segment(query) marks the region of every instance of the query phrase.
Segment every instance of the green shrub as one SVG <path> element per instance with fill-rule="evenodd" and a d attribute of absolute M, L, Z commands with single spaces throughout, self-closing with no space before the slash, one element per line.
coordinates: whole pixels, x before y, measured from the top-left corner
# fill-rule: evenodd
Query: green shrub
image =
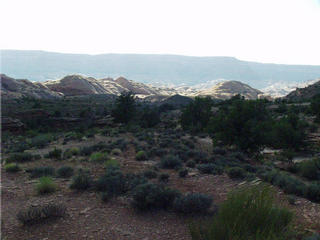
<path fill-rule="evenodd" d="M 104 164 L 104 167 L 108 169 L 109 168 L 116 168 L 120 167 L 120 165 L 118 161 L 116 159 L 112 158 L 107 160 L 106 160 Z"/>
<path fill-rule="evenodd" d="M 158 176 L 160 177 L 158 178 L 160 182 L 168 182 L 169 180 L 170 175 L 166 173 L 162 173 Z"/>
<path fill-rule="evenodd" d="M 157 178 L 158 175 L 157 172 L 156 172 L 152 170 L 147 170 L 143 172 L 143 174 L 146 178 L 150 179 Z"/>
<path fill-rule="evenodd" d="M 243 169 L 239 167 L 231 167 L 233 168 L 229 168 L 227 172 L 228 176 L 233 179 L 244 179 L 247 175 L 246 171 Z"/>
<path fill-rule="evenodd" d="M 278 207 L 275 204 L 275 194 L 270 187 L 264 186 L 255 186 L 248 189 L 244 189 L 231 193 L 226 201 L 221 204 L 217 215 L 206 223 L 198 224 L 193 224 L 190 228 L 192 239 L 199 239 L 214 240 L 229 239 L 246 240 L 250 239 L 261 240 L 278 240 L 286 239 L 293 215 L 290 211 L 284 208 Z"/>
<path fill-rule="evenodd" d="M 38 184 L 37 182 L 36 189 L 37 193 L 41 195 L 55 192 L 57 189 L 57 185 L 56 185 L 51 177 L 50 177 L 45 176 L 40 178 Z"/>
<path fill-rule="evenodd" d="M 72 182 L 70 186 L 71 189 L 81 190 L 85 190 L 91 187 L 92 183 L 92 180 L 88 172 L 81 169 L 80 169 L 77 175 L 73 177 Z"/>
<path fill-rule="evenodd" d="M 196 162 L 192 160 L 190 160 L 186 162 L 186 166 L 190 168 L 194 168 L 196 166 Z"/>
<path fill-rule="evenodd" d="M 181 196 L 175 199 L 173 207 L 174 207 L 175 211 L 186 214 L 194 214 L 203 213 L 207 212 L 210 207 L 212 203 L 212 199 L 211 197 L 204 194 L 198 193 L 191 193 L 184 196 Z"/>
<path fill-rule="evenodd" d="M 315 158 L 315 159 L 304 161 L 298 164 L 298 170 L 301 175 L 306 178 L 310 180 L 320 180 L 320 158 Z"/>
<path fill-rule="evenodd" d="M 320 202 L 320 184 L 312 183 L 314 184 L 311 184 L 306 188 L 305 193 L 306 198 L 307 198 L 312 201 L 316 202 Z"/>
<path fill-rule="evenodd" d="M 31 161 L 34 159 L 32 154 L 25 152 L 21 153 L 15 153 L 11 154 L 7 160 L 7 162 L 11 163 L 12 162 L 16 162 L 21 163 Z"/>
<path fill-rule="evenodd" d="M 186 169 L 183 169 L 179 170 L 179 177 L 183 178 L 187 176 L 188 174 L 188 170 Z"/>
<path fill-rule="evenodd" d="M 62 217 L 64 216 L 66 212 L 66 208 L 64 205 L 60 204 L 54 204 L 50 203 L 42 206 L 32 207 L 30 207 L 25 210 L 20 210 L 17 215 L 17 217 L 18 221 L 22 223 L 24 225 L 29 225 L 42 222 L 46 219 L 53 219 L 57 218 Z"/>
<path fill-rule="evenodd" d="M 11 173 L 20 171 L 21 169 L 18 164 L 14 163 L 7 163 L 9 164 L 5 164 L 4 168 L 6 172 L 11 172 Z"/>
<path fill-rule="evenodd" d="M 143 161 L 147 160 L 147 155 L 145 151 L 139 151 L 136 155 L 136 160 L 139 161 Z"/>
<path fill-rule="evenodd" d="M 49 152 L 48 155 L 49 158 L 60 160 L 62 155 L 62 150 L 60 149 L 55 148 L 55 149 Z"/>
<path fill-rule="evenodd" d="M 112 149 L 111 154 L 111 155 L 115 156 L 119 156 L 122 152 L 119 148 L 114 148 L 116 149 Z"/>
<path fill-rule="evenodd" d="M 36 167 L 30 170 L 27 171 L 30 172 L 30 177 L 33 178 L 37 178 L 45 176 L 54 176 L 55 174 L 55 169 L 52 167 L 48 166 L 45 166 L 41 167 Z"/>
<path fill-rule="evenodd" d="M 180 159 L 176 156 L 170 155 L 168 155 L 162 159 L 161 160 L 160 164 L 161 168 L 168 169 L 173 169 L 177 167 L 181 167 L 182 165 L 182 163 Z"/>
<path fill-rule="evenodd" d="M 57 171 L 57 176 L 63 178 L 68 178 L 72 176 L 74 172 L 73 168 L 68 166 L 64 166 L 60 167 Z"/>
<path fill-rule="evenodd" d="M 109 194 L 111 196 L 115 196 L 120 195 L 126 192 L 127 191 L 126 178 L 118 168 L 111 168 L 107 169 L 106 174 L 100 177 L 95 184 L 95 187 L 97 191 L 105 192 Z"/>
<path fill-rule="evenodd" d="M 108 155 L 107 153 L 95 152 L 97 153 L 92 153 L 90 156 L 90 161 L 95 162 L 99 162 L 101 163 L 107 160 L 108 160 Z"/>
<path fill-rule="evenodd" d="M 146 183 L 138 186 L 134 189 L 133 194 L 133 201 L 132 203 L 133 207 L 141 211 L 153 209 L 165 209 L 171 207 L 175 198 L 180 195 L 177 191 L 167 188 L 162 187 L 162 186 L 150 183 Z"/>
<path fill-rule="evenodd" d="M 47 146 L 50 142 L 52 140 L 52 136 L 48 134 L 41 134 L 36 136 L 31 139 L 31 145 L 37 148 L 43 148 Z"/>
<path fill-rule="evenodd" d="M 80 154 L 80 150 L 78 148 L 74 147 L 75 148 L 68 149 L 63 153 L 63 157 L 64 159 L 68 159 L 72 157 L 73 156 L 81 155 Z"/>
<path fill-rule="evenodd" d="M 222 167 L 215 164 L 209 163 L 207 164 L 198 164 L 197 167 L 200 172 L 204 174 L 221 174 L 223 173 L 223 169 Z"/>

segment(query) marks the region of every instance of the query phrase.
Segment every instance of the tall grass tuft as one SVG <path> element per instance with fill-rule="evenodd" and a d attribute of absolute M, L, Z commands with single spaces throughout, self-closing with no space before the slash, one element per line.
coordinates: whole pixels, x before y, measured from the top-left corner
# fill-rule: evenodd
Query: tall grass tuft
<path fill-rule="evenodd" d="M 293 215 L 289 210 L 279 207 L 275 205 L 275 194 L 270 187 L 263 185 L 259 185 L 231 193 L 226 201 L 222 203 L 218 211 L 217 215 L 207 222 L 200 224 L 190 224 L 190 230 L 193 240 L 261 240 L 282 240 L 287 239 Z"/>

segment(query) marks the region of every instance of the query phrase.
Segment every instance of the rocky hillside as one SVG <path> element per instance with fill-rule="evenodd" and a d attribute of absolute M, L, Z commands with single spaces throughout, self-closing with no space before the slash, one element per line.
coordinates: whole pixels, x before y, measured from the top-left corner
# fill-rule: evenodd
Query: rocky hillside
<path fill-rule="evenodd" d="M 210 96 L 214 98 L 221 99 L 226 99 L 230 98 L 235 95 L 239 94 L 243 96 L 247 99 L 256 99 L 263 95 L 264 94 L 260 91 L 249 86 L 249 85 L 236 81 L 226 81 L 217 84 L 211 88 L 206 90 L 201 91 L 196 95 L 201 96 Z"/>
<path fill-rule="evenodd" d="M 285 99 L 292 101 L 301 101 L 310 99 L 315 96 L 315 95 L 320 94 L 320 79 L 318 79 L 318 81 L 304 88 L 298 88 L 294 91 L 293 91 L 286 96 Z"/>
<path fill-rule="evenodd" d="M 51 90 L 48 87 L 41 83 L 37 82 L 32 82 L 28 80 L 24 79 L 15 79 L 7 76 L 3 74 L 0 74 L 1 82 L 1 95 L 2 99 L 12 99 L 24 97 L 30 97 L 40 99 L 40 98 L 45 99 L 50 99 L 57 98 L 62 96 L 62 94 Z"/>

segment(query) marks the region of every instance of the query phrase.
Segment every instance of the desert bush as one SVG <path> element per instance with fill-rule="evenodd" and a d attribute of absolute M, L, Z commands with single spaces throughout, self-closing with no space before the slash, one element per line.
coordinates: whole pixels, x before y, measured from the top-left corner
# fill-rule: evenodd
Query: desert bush
<path fill-rule="evenodd" d="M 12 173 L 20 171 L 21 169 L 18 164 L 14 163 L 7 163 L 9 164 L 5 164 L 4 167 L 4 168 L 6 172 L 10 172 Z"/>
<path fill-rule="evenodd" d="M 243 169 L 239 167 L 232 167 L 231 169 L 230 167 L 227 171 L 228 176 L 233 179 L 243 179 L 247 176 L 247 172 Z"/>
<path fill-rule="evenodd" d="M 186 162 L 186 166 L 190 168 L 194 168 L 196 166 L 196 162 L 192 160 L 190 160 Z"/>
<path fill-rule="evenodd" d="M 305 194 L 306 198 L 307 198 L 312 201 L 316 202 L 320 202 L 320 184 L 314 183 L 313 183 L 308 186 L 307 187 L 305 190 Z"/>
<path fill-rule="evenodd" d="M 227 152 L 224 148 L 218 147 L 214 147 L 212 153 L 213 151 L 213 154 L 225 155 Z"/>
<path fill-rule="evenodd" d="M 168 182 L 170 177 L 170 175 L 166 173 L 161 173 L 158 178 L 159 181 L 162 182 Z"/>
<path fill-rule="evenodd" d="M 74 147 L 74 148 L 67 149 L 63 154 L 63 158 L 65 159 L 72 158 L 70 157 L 75 156 L 80 155 L 80 151 L 79 148 Z"/>
<path fill-rule="evenodd" d="M 104 166 L 106 169 L 111 168 L 116 168 L 120 167 L 120 166 L 119 162 L 115 159 L 113 158 L 108 159 L 106 162 L 105 160 Z"/>
<path fill-rule="evenodd" d="M 111 168 L 107 169 L 106 174 L 100 177 L 95 184 L 96 191 L 100 191 L 108 193 L 111 196 L 115 196 L 120 195 L 126 192 L 127 191 L 126 178 L 118 168 Z"/>
<path fill-rule="evenodd" d="M 165 156 L 163 159 L 161 159 L 160 163 L 160 167 L 166 169 L 175 169 L 173 168 L 178 167 L 182 166 L 182 163 L 180 159 L 176 156 L 170 155 Z"/>
<path fill-rule="evenodd" d="M 150 183 L 146 183 L 138 186 L 134 189 L 133 194 L 133 199 L 132 203 L 133 207 L 141 211 L 153 209 L 165 209 L 171 207 L 175 199 L 179 194 L 177 191 L 154 184 Z"/>
<path fill-rule="evenodd" d="M 116 99 L 116 103 L 112 111 L 112 117 L 113 115 L 115 121 L 121 123 L 129 123 L 135 117 L 136 113 L 136 105 L 134 95 L 130 92 L 124 92 Z"/>
<path fill-rule="evenodd" d="M 17 215 L 17 217 L 18 221 L 22 223 L 24 225 L 29 225 L 37 223 L 42 222 L 47 219 L 53 219 L 57 218 L 62 217 L 64 216 L 66 212 L 66 208 L 65 206 L 61 204 L 56 204 L 50 203 L 45 205 L 36 207 L 32 206 L 25 210 L 20 210 Z"/>
<path fill-rule="evenodd" d="M 152 170 L 147 170 L 143 172 L 143 174 L 146 178 L 150 179 L 157 178 L 158 175 L 157 172 L 156 172 Z"/>
<path fill-rule="evenodd" d="M 52 167 L 48 166 L 44 166 L 42 167 L 36 167 L 32 169 L 27 170 L 27 172 L 30 172 L 30 177 L 33 178 L 37 178 L 45 176 L 54 176 L 55 174 L 55 169 Z"/>
<path fill-rule="evenodd" d="M 126 177 L 126 187 L 128 191 L 132 191 L 134 189 L 138 186 L 142 184 L 146 184 L 148 182 L 147 178 L 143 175 L 139 174 L 127 173 L 125 177 Z"/>
<path fill-rule="evenodd" d="M 301 175 L 302 176 L 310 180 L 320 180 L 320 158 L 315 158 L 315 159 L 304 161 L 298 164 L 298 171 Z"/>
<path fill-rule="evenodd" d="M 52 136 L 48 134 L 41 134 L 36 136 L 31 139 L 31 145 L 37 148 L 43 148 L 47 146 L 50 142 L 52 140 Z"/>
<path fill-rule="evenodd" d="M 72 176 L 74 172 L 73 168 L 69 166 L 64 166 L 60 167 L 57 171 L 57 176 L 61 178 L 68 178 Z"/>
<path fill-rule="evenodd" d="M 112 199 L 113 196 L 111 195 L 107 192 L 102 192 L 101 195 L 101 199 L 103 202 L 107 202 L 111 199 Z"/>
<path fill-rule="evenodd" d="M 174 210 L 180 213 L 189 214 L 196 214 L 203 213 L 207 212 L 211 205 L 213 199 L 209 196 L 204 194 L 198 193 L 192 193 L 176 198 L 173 205 Z"/>
<path fill-rule="evenodd" d="M 183 169 L 179 170 L 179 177 L 183 178 L 187 176 L 188 174 L 188 170 L 186 169 Z"/>
<path fill-rule="evenodd" d="M 119 148 L 114 148 L 116 149 L 112 149 L 111 154 L 111 155 L 115 156 L 119 156 L 122 152 Z"/>
<path fill-rule="evenodd" d="M 223 168 L 220 166 L 215 164 L 209 163 L 207 164 L 198 164 L 197 167 L 200 172 L 204 174 L 222 174 L 223 172 Z"/>
<path fill-rule="evenodd" d="M 7 160 L 7 162 L 11 163 L 12 162 L 16 162 L 21 163 L 31 161 L 34 159 L 32 154 L 30 153 L 24 152 L 22 153 L 15 153 L 11 154 Z"/>
<path fill-rule="evenodd" d="M 192 239 L 196 239 L 217 240 L 226 239 L 249 240 L 247 239 L 264 240 L 287 239 L 288 231 L 293 215 L 290 211 L 285 208 L 279 207 L 275 205 L 275 194 L 269 186 L 255 186 L 249 188 L 240 190 L 229 194 L 228 199 L 220 205 L 217 215 L 206 223 L 198 224 L 193 224 L 190 228 Z"/>
<path fill-rule="evenodd" d="M 92 153 L 90 156 L 90 161 L 95 162 L 99 162 L 101 163 L 107 160 L 108 160 L 108 155 L 107 153 L 95 152 L 97 153 Z"/>
<path fill-rule="evenodd" d="M 52 193 L 56 191 L 57 190 L 57 186 L 54 182 L 52 178 L 47 176 L 44 176 L 40 178 L 38 184 L 37 182 L 36 189 L 37 193 L 41 195 L 46 194 Z"/>
<path fill-rule="evenodd" d="M 62 155 L 62 150 L 60 149 L 55 148 L 55 149 L 51 151 L 48 153 L 48 157 L 51 158 L 55 159 L 60 160 Z"/>
<path fill-rule="evenodd" d="M 145 151 L 140 151 L 138 152 L 137 152 L 136 156 L 136 160 L 139 161 L 143 161 L 147 160 L 147 155 Z"/>
<path fill-rule="evenodd" d="M 91 187 L 92 183 L 92 179 L 88 172 L 84 170 L 80 169 L 77 175 L 73 177 L 72 182 L 70 186 L 71 189 L 81 190 L 85 190 Z"/>

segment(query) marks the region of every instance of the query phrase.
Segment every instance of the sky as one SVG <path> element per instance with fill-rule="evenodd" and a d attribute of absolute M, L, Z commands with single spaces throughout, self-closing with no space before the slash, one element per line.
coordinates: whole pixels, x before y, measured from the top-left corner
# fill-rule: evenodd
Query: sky
<path fill-rule="evenodd" d="M 105 53 L 129 53 L 172 54 L 196 56 L 231 56 L 243 60 L 273 63 L 294 64 L 305 64 L 320 65 L 320 0 L 86 0 L 0 0 L 0 27 L 1 31 L 0 44 L 0 49 L 43 50 L 56 52 L 98 54 Z"/>

